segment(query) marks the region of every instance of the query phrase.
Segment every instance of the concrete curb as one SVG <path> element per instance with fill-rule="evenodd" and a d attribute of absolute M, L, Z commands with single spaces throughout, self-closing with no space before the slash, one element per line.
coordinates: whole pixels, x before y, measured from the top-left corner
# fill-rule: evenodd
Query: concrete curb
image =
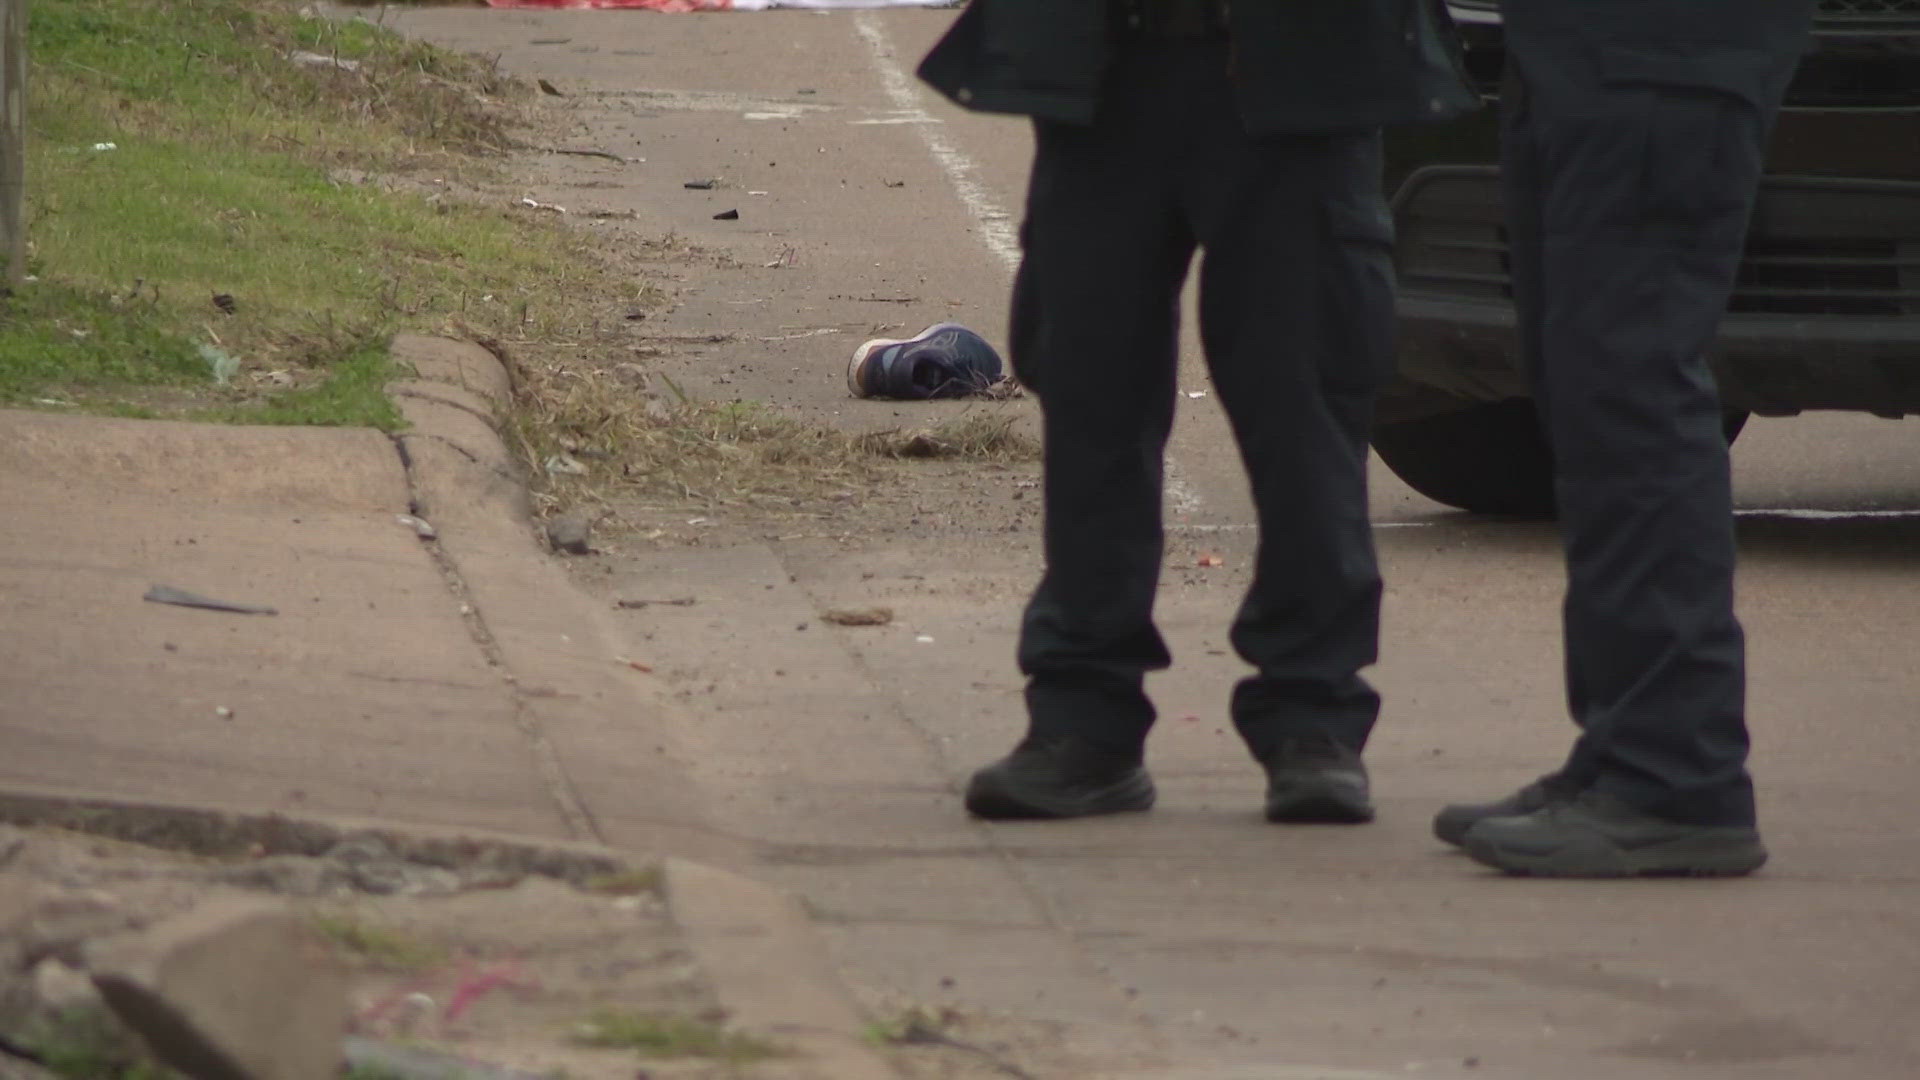
<path fill-rule="evenodd" d="M 818 1080 L 895 1080 L 896 1075 L 864 1038 L 864 1023 L 849 991 L 834 971 L 824 943 L 796 901 L 764 884 L 724 870 L 674 856 L 660 861 L 666 910 L 733 1023 L 800 1051 L 797 1065 L 813 1069 Z M 532 840 L 478 830 L 421 828 L 337 815 L 293 816 L 219 807 L 121 799 L 97 794 L 11 787 L 0 791 L 0 824 L 62 828 L 189 854 L 243 858 L 276 855 L 319 856 L 347 836 L 378 836 L 402 859 L 447 868 L 476 865 L 556 878 L 580 885 L 597 876 L 644 868 L 653 861 L 595 843 Z"/>
<path fill-rule="evenodd" d="M 537 542 L 527 494 L 492 418 L 510 403 L 511 375 L 495 354 L 472 342 L 404 335 L 394 341 L 395 358 L 414 375 L 393 387 L 412 429 L 400 437 L 417 509 L 441 530 L 440 550 L 454 586 L 472 596 L 482 647 L 515 678 L 536 752 L 543 754 L 557 803 L 586 840 L 617 840 L 637 826 L 648 847 L 665 852 L 736 850 L 738 841 L 712 833 L 689 811 L 701 798 L 646 724 L 661 725 L 667 714 L 654 702 L 641 708 L 641 695 L 617 655 L 620 637 L 606 611 L 581 594 Z M 735 1022 L 795 1047 L 824 1080 L 886 1080 L 897 1075 L 864 1037 L 864 1023 L 851 993 L 837 975 L 823 939 L 796 901 L 761 883 L 700 862 L 668 857 L 663 865 L 668 911 Z M 621 706 L 640 714 L 632 728 L 609 727 L 609 711 Z M 609 808 L 637 805 L 639 821 L 610 819 Z M 528 695 L 535 684 L 569 688 L 567 696 Z"/>
<path fill-rule="evenodd" d="M 403 334 L 393 342 L 394 359 L 413 376 L 394 385 L 401 411 L 412 427 L 395 438 L 405 461 L 414 509 L 440 532 L 433 550 L 451 589 L 469 602 L 468 624 L 476 642 L 506 682 L 545 786 L 573 838 L 666 852 L 740 852 L 736 841 L 708 830 L 698 809 L 703 799 L 669 749 L 675 743 L 659 709 L 642 701 L 638 673 L 620 655 L 624 647 L 608 610 L 582 593 L 538 541 L 517 463 L 496 430 L 493 414 L 508 405 L 510 380 L 502 363 L 487 349 L 468 341 Z"/>

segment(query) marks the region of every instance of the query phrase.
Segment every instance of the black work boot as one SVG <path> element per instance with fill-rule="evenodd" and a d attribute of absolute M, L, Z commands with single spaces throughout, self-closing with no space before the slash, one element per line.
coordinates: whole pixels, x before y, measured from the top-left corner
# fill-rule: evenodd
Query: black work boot
<path fill-rule="evenodd" d="M 1748 826 L 1704 826 L 1681 823 L 1647 814 L 1603 792 L 1590 789 L 1568 798 L 1556 799 L 1526 815 L 1483 818 L 1467 831 L 1464 848 L 1476 861 L 1514 875 L 1575 878 L 1607 878 L 1641 876 L 1743 876 L 1761 867 L 1769 857 L 1755 828 Z"/>
<path fill-rule="evenodd" d="M 1129 755 L 1102 748 L 1070 736 L 1029 736 L 1004 758 L 974 773 L 965 796 L 965 806 L 972 815 L 991 820 L 1070 818 L 1150 809 L 1155 799 L 1155 788 L 1138 754 Z"/>
<path fill-rule="evenodd" d="M 1436 837 L 1449 845 L 1462 846 L 1467 833 L 1474 824 L 1486 818 L 1522 816 L 1543 808 L 1553 801 L 1573 795 L 1577 789 L 1558 772 L 1541 777 L 1498 801 L 1483 803 L 1457 803 L 1444 806 L 1433 819 L 1433 831 Z"/>
<path fill-rule="evenodd" d="M 1375 812 L 1369 798 L 1369 778 L 1359 755 L 1326 733 L 1319 732 L 1283 738 L 1260 760 L 1269 778 L 1265 806 L 1266 820 L 1278 823 L 1364 823 L 1373 820 Z"/>

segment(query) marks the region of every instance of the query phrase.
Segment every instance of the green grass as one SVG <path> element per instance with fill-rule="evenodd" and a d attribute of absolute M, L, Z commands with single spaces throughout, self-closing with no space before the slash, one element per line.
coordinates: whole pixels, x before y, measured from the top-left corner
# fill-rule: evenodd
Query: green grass
<path fill-rule="evenodd" d="M 180 1080 L 178 1075 L 152 1061 L 131 1034 L 107 1014 L 103 1006 L 77 1006 L 36 1018 L 24 1032 L 14 1032 L 20 1044 L 38 1056 L 47 1071 L 66 1080 Z"/>
<path fill-rule="evenodd" d="M 782 1055 L 782 1051 L 772 1043 L 741 1033 L 727 1031 L 716 1025 L 682 1017 L 603 1010 L 593 1014 L 575 1033 L 574 1041 L 580 1045 L 597 1048 L 632 1049 L 646 1056 L 717 1059 L 739 1064 Z"/>
<path fill-rule="evenodd" d="M 301 18 L 291 0 L 35 0 L 30 27 L 28 202 L 31 280 L 0 301 L 0 404 L 68 403 L 94 411 L 277 423 L 399 425 L 399 416 L 381 390 L 392 373 L 383 345 L 396 330 L 437 328 L 453 318 L 482 331 L 527 323 L 531 292 L 605 286 L 580 244 L 556 225 L 507 208 L 465 205 L 437 196 L 434 178 L 490 176 L 516 91 L 486 64 L 409 42 L 367 23 Z M 359 62 L 357 71 L 292 63 L 294 49 Z M 208 349 L 238 360 L 238 371 L 224 382 L 214 376 Z M 370 175 L 400 178 L 392 185 L 354 182 Z M 233 297 L 231 314 L 215 306 L 215 295 Z"/>
<path fill-rule="evenodd" d="M 660 869 L 653 867 L 638 867 L 593 876 L 583 883 L 582 889 L 590 893 L 613 896 L 633 896 L 647 894 L 660 894 L 663 884 Z"/>
<path fill-rule="evenodd" d="M 439 944 L 415 939 L 388 929 L 373 925 L 348 916 L 315 915 L 312 923 L 323 936 L 346 952 L 378 966 L 401 971 L 428 968 L 447 960 L 447 950 Z"/>

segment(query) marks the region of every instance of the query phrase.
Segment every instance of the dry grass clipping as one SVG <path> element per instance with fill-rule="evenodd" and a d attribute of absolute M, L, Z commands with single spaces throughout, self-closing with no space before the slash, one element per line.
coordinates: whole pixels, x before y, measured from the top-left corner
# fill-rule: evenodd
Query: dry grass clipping
<path fill-rule="evenodd" d="M 751 403 L 717 403 L 694 400 L 662 376 L 636 380 L 631 365 L 608 371 L 580 363 L 516 361 L 507 357 L 516 374 L 516 408 L 509 427 L 510 441 L 536 480 L 536 497 L 547 506 L 602 502 L 618 494 L 649 496 L 705 510 L 740 507 L 790 511 L 839 493 L 884 482 L 896 459 L 957 458 L 999 461 L 1032 460 L 1039 452 L 1034 440 L 1017 429 L 1018 417 L 1004 406 L 981 406 L 927 429 L 851 434 L 789 416 L 770 406 Z"/>

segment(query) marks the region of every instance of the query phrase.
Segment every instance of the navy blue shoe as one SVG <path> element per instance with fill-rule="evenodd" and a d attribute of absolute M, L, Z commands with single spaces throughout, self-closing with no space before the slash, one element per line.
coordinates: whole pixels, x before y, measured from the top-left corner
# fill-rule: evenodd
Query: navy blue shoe
<path fill-rule="evenodd" d="M 987 391 L 1002 381 L 1004 368 L 999 354 L 979 335 L 959 324 L 939 323 L 908 339 L 875 339 L 865 342 L 854 353 L 847 370 L 848 389 L 855 397 L 912 400 L 963 397 Z"/>

